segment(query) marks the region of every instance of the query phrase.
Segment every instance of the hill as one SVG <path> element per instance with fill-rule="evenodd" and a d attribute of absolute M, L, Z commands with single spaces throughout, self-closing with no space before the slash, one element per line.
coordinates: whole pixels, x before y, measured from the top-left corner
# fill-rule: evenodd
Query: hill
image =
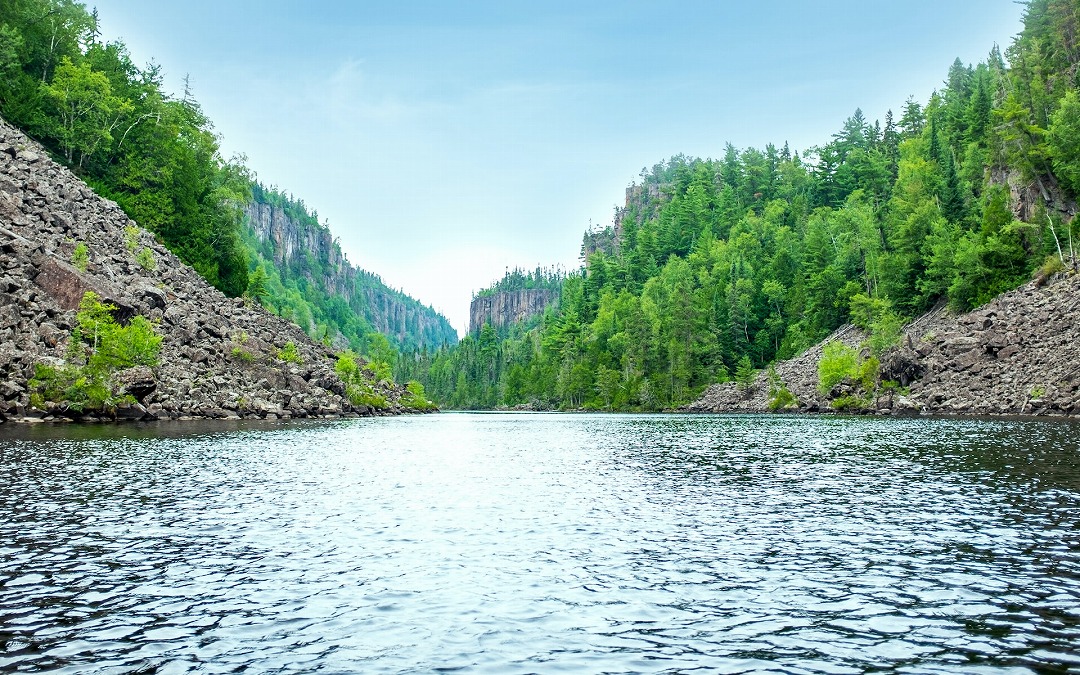
<path fill-rule="evenodd" d="M 398 350 L 431 349 L 458 339 L 445 318 L 401 292 L 387 288 L 377 276 L 349 265 L 327 229 L 299 202 L 258 185 L 239 157 L 224 159 L 213 126 L 187 85 L 178 97 L 163 90 L 160 66 L 136 67 L 122 41 L 101 42 L 97 11 L 67 0 L 19 0 L 0 4 L 0 114 L 37 141 L 101 195 L 116 202 L 126 214 L 159 239 L 173 253 L 230 298 L 255 292 L 269 307 L 300 323 L 309 335 L 366 353 L 381 338 L 368 337 L 380 330 Z M 259 238 L 258 234 L 286 236 L 313 248 L 274 251 L 274 239 Z M 262 208 L 270 206 L 268 227 L 262 227 Z M 289 216 L 274 220 L 274 209 Z"/>
<path fill-rule="evenodd" d="M 885 351 L 880 360 L 882 378 L 896 382 L 898 387 L 873 390 L 874 395 L 847 409 L 897 415 L 918 414 L 959 415 L 1080 415 L 1080 343 L 1077 339 L 1075 314 L 1080 305 L 1080 275 L 1065 272 L 1049 279 L 1030 282 L 970 312 L 957 314 L 942 306 L 904 327 L 899 344 Z M 752 382 L 713 384 L 698 401 L 681 408 L 688 412 L 823 412 L 845 407 L 859 383 L 848 379 L 828 391 L 821 390 L 819 368 L 826 345 L 835 341 L 861 352 L 857 358 L 872 359 L 866 332 L 849 323 L 824 342 L 793 359 L 778 362 L 772 372 L 759 372 Z M 793 398 L 781 403 L 778 389 L 785 388 Z"/>
<path fill-rule="evenodd" d="M 49 159 L 47 150 L 0 119 L 0 335 L 0 422 L 98 418 L 106 419 L 267 418 L 314 417 L 401 413 L 417 401 L 404 389 L 364 373 L 354 357 L 342 359 L 294 325 L 241 298 L 229 298 L 128 217 L 116 203 L 100 197 L 69 170 Z"/>
<path fill-rule="evenodd" d="M 1080 193 L 1080 48 L 1080 16 L 1074 0 L 1035 0 L 1026 4 L 1024 30 L 1004 53 L 994 46 L 981 64 L 952 63 L 941 88 L 922 104 L 910 96 L 900 107 L 873 121 L 858 109 L 820 144 L 797 152 L 784 143 L 741 149 L 728 145 L 720 159 L 677 156 L 642 171 L 609 229 L 585 236 L 586 265 L 563 282 L 558 307 L 530 325 L 505 330 L 498 340 L 484 335 L 431 361 L 425 380 L 436 399 L 461 407 L 527 406 L 564 409 L 663 410 L 686 406 L 717 382 L 754 380 L 754 372 L 803 354 L 845 324 L 860 324 L 873 341 L 872 360 L 829 349 L 864 368 L 862 389 L 906 386 L 889 378 L 882 356 L 903 325 L 943 303 L 956 313 L 969 311 L 1032 280 L 1075 268 L 1078 233 L 1076 196 Z M 852 409 L 873 391 L 848 393 Z"/>

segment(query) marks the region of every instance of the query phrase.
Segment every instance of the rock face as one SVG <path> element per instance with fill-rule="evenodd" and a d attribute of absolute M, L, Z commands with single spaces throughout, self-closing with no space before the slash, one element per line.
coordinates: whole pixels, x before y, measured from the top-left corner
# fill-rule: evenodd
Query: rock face
<path fill-rule="evenodd" d="M 135 225 L 115 203 L 101 198 L 65 168 L 51 161 L 41 147 L 0 119 L 0 421 L 60 419 L 60 411 L 32 409 L 28 384 L 36 363 L 59 363 L 68 348 L 79 300 L 90 289 L 118 307 L 114 315 L 121 323 L 138 314 L 149 318 L 163 337 L 159 366 L 117 372 L 113 383 L 139 401 L 114 412 L 116 418 L 145 419 L 336 416 L 377 413 L 368 407 L 353 407 L 343 395 L 346 388 L 334 372 L 333 353 L 308 339 L 300 328 L 240 299 L 228 299 L 140 228 L 134 247 L 151 252 L 155 265 L 140 265 L 127 243 L 125 228 Z M 403 390 L 389 385 L 376 385 L 392 405 L 381 413 L 404 411 L 396 402 Z M 302 362 L 283 361 L 279 352 L 289 342 L 294 342 Z M 74 253 L 78 245 L 86 246 L 87 256 L 76 266 Z"/>
<path fill-rule="evenodd" d="M 1080 274 L 1060 274 L 1044 283 L 1036 281 L 1002 295 L 974 311 L 957 316 L 939 308 L 905 327 L 901 344 L 881 356 L 883 377 L 895 379 L 908 388 L 904 395 L 889 395 L 875 402 L 876 411 L 887 414 L 1039 415 L 1080 416 L 1080 322 L 1076 321 L 1080 304 Z M 817 391 L 817 362 L 820 357 L 820 345 L 795 359 L 777 364 L 776 371 L 799 401 L 801 411 L 830 410 L 828 400 Z M 684 409 L 695 412 L 768 411 L 768 385 L 765 374 L 759 375 L 754 390 L 745 396 L 731 383 L 712 385 L 699 400 Z M 865 337 L 849 326 L 833 337 L 851 346 L 858 346 Z"/>
<path fill-rule="evenodd" d="M 402 349 L 427 347 L 430 351 L 444 344 L 451 345 L 457 342 L 457 334 L 445 317 L 414 299 L 388 288 L 378 276 L 355 267 L 348 261 L 326 227 L 299 222 L 289 217 L 284 208 L 254 201 L 245 206 L 246 221 L 258 240 L 270 245 L 275 265 L 282 270 L 298 270 L 317 288 L 324 289 L 329 295 L 343 298 L 356 313 L 366 319 L 374 329 L 386 335 Z M 307 263 L 309 259 L 318 263 L 316 271 Z"/>
<path fill-rule="evenodd" d="M 783 383 L 798 400 L 800 410 L 806 412 L 830 410 L 828 401 L 817 392 L 818 377 L 817 368 L 824 345 L 831 341 L 838 341 L 850 347 L 856 347 L 866 339 L 866 334 L 854 326 L 847 325 L 837 330 L 824 341 L 795 358 L 777 363 L 775 369 Z M 731 382 L 711 385 L 698 400 L 682 409 L 688 412 L 768 412 L 770 383 L 765 372 L 760 372 L 752 386 L 744 391 Z"/>
<path fill-rule="evenodd" d="M 646 222 L 655 218 L 668 197 L 657 183 L 642 184 L 634 183 L 626 188 L 624 206 L 616 208 L 612 226 L 588 231 L 584 234 L 581 251 L 583 259 L 587 262 L 590 255 L 597 251 L 614 256 L 620 249 L 627 221 L 632 220 L 632 224 L 639 228 Z"/>
<path fill-rule="evenodd" d="M 494 294 L 473 298 L 470 307 L 470 332 L 477 334 L 486 322 L 497 328 L 509 325 L 536 315 L 543 313 L 545 309 L 558 301 L 558 290 L 539 288 L 495 292 Z"/>

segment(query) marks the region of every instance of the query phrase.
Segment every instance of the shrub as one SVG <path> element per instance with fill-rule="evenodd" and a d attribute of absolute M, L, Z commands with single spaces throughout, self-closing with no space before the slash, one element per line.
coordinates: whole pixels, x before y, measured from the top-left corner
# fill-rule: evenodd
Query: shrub
<path fill-rule="evenodd" d="M 234 359 L 243 363 L 252 363 L 255 359 L 254 353 L 239 346 L 234 346 L 230 353 Z"/>
<path fill-rule="evenodd" d="M 357 355 L 349 350 L 338 354 L 338 360 L 335 366 L 335 372 L 345 385 L 346 398 L 355 406 L 366 406 L 378 409 L 385 409 L 389 407 L 389 403 L 386 398 L 375 390 L 373 384 L 363 373 L 357 362 Z"/>
<path fill-rule="evenodd" d="M 73 340 L 80 339 L 86 352 L 86 365 L 97 370 L 114 371 L 138 365 L 157 366 L 162 338 L 156 331 L 151 322 L 144 317 L 136 316 L 126 327 L 118 324 L 111 313 L 117 308 L 110 304 L 101 302 L 99 296 L 92 292 L 87 292 L 81 301 L 79 310 L 76 316 L 77 329 L 73 334 Z"/>
<path fill-rule="evenodd" d="M 872 298 L 862 292 L 851 298 L 849 305 L 851 322 L 870 333 L 870 346 L 872 354 L 879 354 L 898 343 L 902 333 L 903 321 L 899 315 L 892 310 L 891 302 L 886 298 Z"/>
<path fill-rule="evenodd" d="M 303 363 L 303 359 L 299 353 L 296 344 L 292 341 L 288 341 L 277 353 L 277 358 L 283 362 L 299 364 Z"/>
<path fill-rule="evenodd" d="M 82 242 L 76 243 L 76 245 L 72 254 L 72 264 L 81 272 L 87 272 L 89 261 L 88 248 L 86 244 Z"/>
<path fill-rule="evenodd" d="M 365 406 L 377 409 L 385 409 L 389 408 L 389 403 L 385 396 L 375 391 L 370 384 L 348 384 L 346 387 L 346 396 L 352 405 L 359 407 Z"/>
<path fill-rule="evenodd" d="M 855 411 L 860 410 L 866 407 L 866 401 L 860 397 L 853 395 L 846 395 L 835 399 L 830 403 L 834 410 L 841 411 Z"/>
<path fill-rule="evenodd" d="M 799 401 L 786 386 L 779 375 L 776 371 L 774 366 L 770 365 L 768 370 L 769 396 L 768 406 L 769 410 L 773 412 L 790 408 L 797 407 Z"/>
<path fill-rule="evenodd" d="M 819 382 L 819 391 L 823 394 L 827 394 L 838 384 L 846 378 L 854 380 L 858 378 L 859 360 L 857 351 L 839 342 L 833 341 L 824 345 L 822 357 L 818 364 Z"/>
<path fill-rule="evenodd" d="M 404 407 L 416 410 L 434 410 L 438 407 L 427 398 L 426 392 L 422 384 L 417 381 L 411 381 L 406 384 L 406 393 L 401 397 L 400 402 Z"/>
<path fill-rule="evenodd" d="M 1044 280 L 1060 272 L 1064 271 L 1065 267 L 1064 263 L 1060 257 L 1056 254 L 1049 255 L 1041 266 L 1035 271 L 1034 278 L 1038 280 Z"/>
<path fill-rule="evenodd" d="M 147 248 L 142 248 L 136 256 L 137 263 L 146 271 L 153 271 L 156 267 L 156 261 L 152 251 Z"/>
<path fill-rule="evenodd" d="M 162 339 L 145 317 L 137 316 L 126 326 L 121 326 L 112 315 L 115 306 L 105 303 L 93 292 L 88 292 L 82 297 L 66 355 L 66 363 L 61 366 L 36 364 L 34 376 L 30 381 L 32 405 L 43 407 L 48 400 L 77 412 L 108 409 L 123 401 L 134 401 L 130 395 L 119 396 L 114 392 L 111 379 L 115 372 L 138 365 L 157 366 Z"/>
<path fill-rule="evenodd" d="M 134 253 L 138 247 L 138 243 L 140 231 L 138 227 L 134 225 L 127 225 L 124 230 L 125 246 L 130 253 Z"/>

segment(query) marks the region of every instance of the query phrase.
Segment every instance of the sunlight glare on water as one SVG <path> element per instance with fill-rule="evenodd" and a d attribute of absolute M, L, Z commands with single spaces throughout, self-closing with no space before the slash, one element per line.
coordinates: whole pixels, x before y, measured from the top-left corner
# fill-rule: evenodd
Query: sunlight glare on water
<path fill-rule="evenodd" d="M 0 670 L 76 672 L 431 672 L 712 672 L 859 673 L 873 670 L 907 672 L 1064 672 L 1080 663 L 1080 425 L 1057 422 L 850 419 L 796 417 L 444 414 L 432 416 L 314 423 L 0 429 Z"/>

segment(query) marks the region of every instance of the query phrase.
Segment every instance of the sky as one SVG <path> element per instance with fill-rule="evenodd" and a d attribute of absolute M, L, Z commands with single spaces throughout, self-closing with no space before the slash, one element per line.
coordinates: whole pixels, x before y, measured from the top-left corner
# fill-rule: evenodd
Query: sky
<path fill-rule="evenodd" d="M 166 90 L 181 93 L 184 76 L 221 138 L 224 155 L 243 154 L 259 180 L 300 198 L 328 224 L 351 262 L 443 313 L 461 334 L 467 332 L 470 297 L 514 267 L 556 266 L 575 270 L 585 229 L 606 226 L 640 171 L 677 154 L 720 158 L 728 141 L 740 149 L 788 142 L 794 151 L 825 143 L 859 107 L 870 121 L 899 110 L 909 95 L 924 103 L 941 85 L 954 58 L 971 65 L 983 60 L 995 43 L 1005 49 L 1022 27 L 1022 6 L 1012 0 L 796 0 L 647 2 L 517 1 L 470 2 L 235 0 L 93 0 L 105 40 L 123 39 L 137 65 L 154 61 L 163 68 Z"/>

